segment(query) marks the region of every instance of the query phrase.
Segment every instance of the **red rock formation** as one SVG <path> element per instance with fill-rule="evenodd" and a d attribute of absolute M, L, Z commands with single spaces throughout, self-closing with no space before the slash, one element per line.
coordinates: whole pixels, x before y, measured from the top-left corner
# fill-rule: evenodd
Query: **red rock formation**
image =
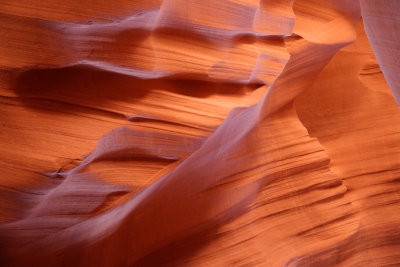
<path fill-rule="evenodd" d="M 380 2 L 367 0 L 360 0 L 360 4 L 364 21 L 365 28 L 367 35 L 384 75 L 398 102 L 400 101 L 400 78 L 398 74 L 400 70 L 400 52 L 399 44 L 400 38 L 400 20 L 398 15 L 398 11 L 400 8 L 400 2 L 398 1 L 392 0 Z"/>
<path fill-rule="evenodd" d="M 0 28 L 4 40 L 0 43 L 0 140 L 1 144 L 0 163 L 2 174 L 0 181 L 0 262 L 6 266 L 283 266 L 395 266 L 400 264 L 400 224 L 397 213 L 400 209 L 399 150 L 400 115 L 397 104 L 381 71 L 381 67 L 392 90 L 398 92 L 396 77 L 398 51 L 395 45 L 398 4 L 391 0 L 379 7 L 372 1 L 329 0 L 261 1 L 239 0 L 212 0 L 116 1 L 12 1 L 6 0 L 0 3 Z M 378 31 L 382 21 L 391 27 Z M 364 25 L 374 51 L 370 48 Z"/>

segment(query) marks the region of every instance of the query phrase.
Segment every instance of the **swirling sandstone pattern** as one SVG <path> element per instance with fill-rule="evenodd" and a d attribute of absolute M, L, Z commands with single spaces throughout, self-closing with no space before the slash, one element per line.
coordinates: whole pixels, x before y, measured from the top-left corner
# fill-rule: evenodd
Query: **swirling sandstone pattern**
<path fill-rule="evenodd" d="M 0 146 L 0 221 L 0 264 L 7 266 L 398 266 L 400 262 L 400 114 L 394 95 L 399 100 L 399 5 L 397 1 L 343 0 L 167 0 L 111 1 L 101 0 L 61 1 L 3 0 L 0 4 Z"/>

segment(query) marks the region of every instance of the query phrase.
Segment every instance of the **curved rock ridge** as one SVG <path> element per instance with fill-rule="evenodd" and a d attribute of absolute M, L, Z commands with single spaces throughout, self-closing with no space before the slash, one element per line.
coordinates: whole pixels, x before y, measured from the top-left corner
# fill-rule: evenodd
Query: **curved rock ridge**
<path fill-rule="evenodd" d="M 400 7 L 400 3 L 397 1 L 386 1 L 379 4 L 373 1 L 361 0 L 360 4 L 364 20 L 365 30 L 380 66 L 387 81 L 392 91 L 398 102 L 400 101 L 400 87 L 399 89 L 400 79 L 397 74 L 400 69 L 399 63 L 400 57 L 399 59 L 400 20 L 396 13 Z"/>
<path fill-rule="evenodd" d="M 0 3 L 0 30 L 6 38 L 0 45 L 0 140 L 1 144 L 0 165 L 3 174 L 0 180 L 0 264 L 6 266 L 394 266 L 400 264 L 400 225 L 396 211 L 400 210 L 399 153 L 400 112 L 390 89 L 396 94 L 395 59 L 398 54 L 390 40 L 396 40 L 396 35 L 377 30 L 381 20 L 387 24 L 396 17 L 372 19 L 376 10 L 380 17 L 400 9 L 391 1 L 378 9 L 372 1 L 328 0 L 210 0 L 118 1 L 114 2 L 86 0 L 81 3 L 62 1 L 58 6 L 51 1 L 6 1 Z M 370 39 L 379 64 L 369 44 Z"/>

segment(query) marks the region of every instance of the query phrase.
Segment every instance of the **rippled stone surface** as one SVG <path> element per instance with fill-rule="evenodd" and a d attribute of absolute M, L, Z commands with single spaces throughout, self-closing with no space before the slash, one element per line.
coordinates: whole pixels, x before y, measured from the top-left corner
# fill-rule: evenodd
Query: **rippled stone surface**
<path fill-rule="evenodd" d="M 399 5 L 397 1 L 343 0 L 148 0 L 144 1 L 68 0 L 3 0 L 0 4 L 0 220 L 0 264 L 6 266 L 395 266 L 400 265 L 400 150 L 400 113 L 395 99 L 398 95 L 399 45 Z"/>

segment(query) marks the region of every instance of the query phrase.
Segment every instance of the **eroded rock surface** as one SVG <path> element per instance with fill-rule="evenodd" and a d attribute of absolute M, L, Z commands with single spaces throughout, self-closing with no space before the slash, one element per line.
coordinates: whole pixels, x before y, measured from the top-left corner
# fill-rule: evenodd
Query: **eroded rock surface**
<path fill-rule="evenodd" d="M 5 0 L 0 3 L 0 167 L 0 264 L 6 266 L 396 266 L 400 264 L 400 133 L 400 114 L 396 100 L 400 89 L 398 84 L 399 56 L 398 33 L 400 7 L 397 1 L 341 0 L 189 0 L 113 1 L 99 0 L 67 1 Z"/>

